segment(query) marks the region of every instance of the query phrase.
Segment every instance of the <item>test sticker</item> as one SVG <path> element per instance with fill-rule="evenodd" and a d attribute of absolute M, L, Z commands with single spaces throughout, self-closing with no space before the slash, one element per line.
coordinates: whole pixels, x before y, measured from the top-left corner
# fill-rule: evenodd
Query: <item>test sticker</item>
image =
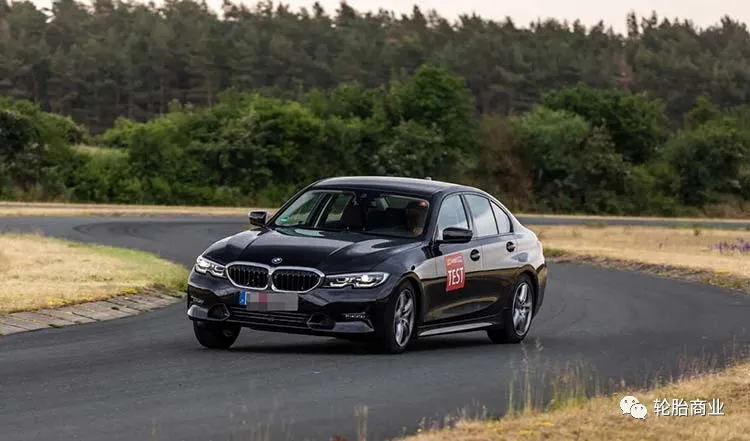
<path fill-rule="evenodd" d="M 464 263 L 462 254 L 449 255 L 445 256 L 446 272 L 446 291 L 451 291 L 463 288 L 465 284 L 465 278 Z"/>

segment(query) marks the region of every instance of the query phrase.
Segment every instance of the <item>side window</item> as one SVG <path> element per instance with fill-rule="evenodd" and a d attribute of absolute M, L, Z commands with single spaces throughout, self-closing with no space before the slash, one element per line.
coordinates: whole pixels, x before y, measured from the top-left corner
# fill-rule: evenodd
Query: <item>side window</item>
<path fill-rule="evenodd" d="M 442 238 L 442 230 L 449 227 L 462 228 L 469 228 L 468 222 L 462 201 L 458 195 L 454 195 L 446 198 L 441 205 L 437 220 L 438 238 Z"/>
<path fill-rule="evenodd" d="M 498 227 L 495 220 L 489 200 L 485 197 L 474 195 L 466 195 L 466 199 L 471 211 L 473 220 L 477 230 L 477 237 L 489 236 L 498 234 Z"/>
<path fill-rule="evenodd" d="M 496 204 L 492 203 L 492 208 L 494 212 L 497 224 L 500 234 L 502 234 L 510 232 L 510 220 L 506 213 Z"/>

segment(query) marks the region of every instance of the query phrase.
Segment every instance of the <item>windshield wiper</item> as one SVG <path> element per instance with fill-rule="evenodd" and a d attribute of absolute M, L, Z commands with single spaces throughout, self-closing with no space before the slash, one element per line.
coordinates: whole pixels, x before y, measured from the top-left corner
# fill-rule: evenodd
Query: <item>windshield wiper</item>
<path fill-rule="evenodd" d="M 407 239 L 416 239 L 417 237 L 408 236 L 383 233 L 374 232 L 366 230 L 357 230 L 358 233 L 371 236 L 390 238 Z"/>
<path fill-rule="evenodd" d="M 279 225 L 276 227 L 287 228 L 295 228 L 316 231 L 323 231 L 336 232 L 347 231 L 342 228 L 333 228 L 319 227 L 315 227 L 303 224 L 299 224 L 297 225 Z"/>
<path fill-rule="evenodd" d="M 279 228 L 308 228 L 310 227 L 305 227 L 304 224 L 291 224 L 293 225 L 286 224 L 282 225 L 276 224 L 272 224 L 272 227 Z"/>

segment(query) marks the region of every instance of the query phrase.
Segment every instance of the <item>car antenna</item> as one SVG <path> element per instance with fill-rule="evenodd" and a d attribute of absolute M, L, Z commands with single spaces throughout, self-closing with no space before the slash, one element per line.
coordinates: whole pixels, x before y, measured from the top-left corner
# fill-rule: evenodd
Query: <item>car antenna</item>
<path fill-rule="evenodd" d="M 426 180 L 432 180 L 432 178 L 428 176 L 428 177 L 423 178 Z"/>

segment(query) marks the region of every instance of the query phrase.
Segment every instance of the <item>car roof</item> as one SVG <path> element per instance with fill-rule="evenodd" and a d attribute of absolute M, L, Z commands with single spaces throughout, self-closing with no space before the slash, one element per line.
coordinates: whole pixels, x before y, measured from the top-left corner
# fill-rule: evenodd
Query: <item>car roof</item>
<path fill-rule="evenodd" d="M 448 190 L 476 190 L 474 188 L 452 183 L 427 179 L 400 177 L 374 176 L 345 176 L 324 179 L 316 182 L 310 187 L 315 188 L 321 187 L 332 188 L 367 188 L 378 190 L 411 193 L 415 193 L 427 196 L 440 192 Z"/>

